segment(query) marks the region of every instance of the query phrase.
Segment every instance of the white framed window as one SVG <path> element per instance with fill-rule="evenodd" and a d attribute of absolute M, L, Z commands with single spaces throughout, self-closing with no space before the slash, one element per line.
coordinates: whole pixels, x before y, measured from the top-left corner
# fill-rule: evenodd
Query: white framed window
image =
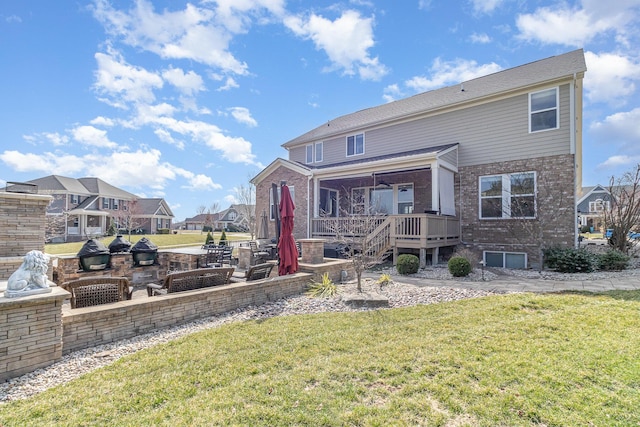
<path fill-rule="evenodd" d="M 270 220 L 273 220 L 272 221 L 276 219 L 276 209 L 279 209 L 279 206 L 274 205 L 273 194 L 271 190 L 269 192 L 269 202 Z M 295 205 L 295 191 L 294 186 L 288 185 L 291 197 Z M 278 201 L 282 200 L 281 199 L 281 188 L 282 187 L 278 186 L 277 191 L 278 197 Z"/>
<path fill-rule="evenodd" d="M 314 144 L 315 156 L 315 162 L 318 163 L 323 161 L 323 142 L 318 142 Z"/>
<path fill-rule="evenodd" d="M 479 215 L 481 219 L 524 218 L 535 218 L 536 210 L 536 202 L 535 198 L 536 190 L 536 173 L 531 171 L 518 173 L 487 176 L 483 176 L 479 177 Z"/>
<path fill-rule="evenodd" d="M 597 200 L 589 202 L 589 212 L 597 213 L 601 213 L 605 211 L 606 210 L 610 210 L 610 201 L 605 201 L 601 199 L 597 199 Z"/>
<path fill-rule="evenodd" d="M 529 95 L 529 129 L 530 133 L 547 130 L 558 129 L 559 125 L 559 89 L 557 87 L 531 93 Z"/>
<path fill-rule="evenodd" d="M 346 153 L 347 157 L 351 156 L 360 155 L 364 154 L 364 133 L 358 134 L 347 137 L 347 142 Z"/>
<path fill-rule="evenodd" d="M 483 251 L 483 261 L 485 262 L 485 266 L 490 267 L 508 268 L 517 269 L 525 269 L 527 265 L 527 253 L 491 251 Z"/>
<path fill-rule="evenodd" d="M 73 204 L 79 204 L 79 196 L 77 195 L 71 194 L 70 197 L 70 202 Z"/>
<path fill-rule="evenodd" d="M 308 164 L 313 163 L 314 157 L 313 159 L 314 153 L 314 149 L 313 144 L 309 144 L 305 146 L 306 152 L 305 163 Z"/>

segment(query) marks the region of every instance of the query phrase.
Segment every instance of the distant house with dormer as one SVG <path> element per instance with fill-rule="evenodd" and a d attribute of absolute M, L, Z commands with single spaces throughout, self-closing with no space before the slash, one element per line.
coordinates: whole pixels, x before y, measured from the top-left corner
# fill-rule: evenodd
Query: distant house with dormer
<path fill-rule="evenodd" d="M 202 230 L 206 227 L 212 227 L 213 230 L 245 230 L 249 229 L 250 218 L 247 218 L 246 212 L 252 212 L 256 207 L 252 205 L 232 204 L 229 208 L 215 213 L 202 213 L 190 218 L 186 218 L 184 222 L 184 229 L 189 230 Z"/>

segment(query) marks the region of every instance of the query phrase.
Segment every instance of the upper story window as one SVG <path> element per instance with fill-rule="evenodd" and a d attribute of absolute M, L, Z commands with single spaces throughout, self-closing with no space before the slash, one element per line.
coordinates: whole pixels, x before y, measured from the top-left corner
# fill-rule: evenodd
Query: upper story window
<path fill-rule="evenodd" d="M 314 144 L 309 144 L 305 146 L 306 152 L 305 163 L 309 164 L 314 163 L 322 162 L 323 158 L 323 142 L 318 142 Z"/>
<path fill-rule="evenodd" d="M 484 219 L 513 218 L 534 218 L 536 210 L 535 205 L 535 199 L 536 177 L 535 172 L 525 172 L 521 173 L 487 176 L 480 177 L 480 218 Z"/>
<path fill-rule="evenodd" d="M 347 136 L 347 156 L 361 155 L 364 154 L 364 134 L 356 134 L 358 135 Z"/>
<path fill-rule="evenodd" d="M 237 213 L 234 211 L 230 211 L 228 215 L 229 220 L 233 221 L 236 220 L 237 216 Z"/>
<path fill-rule="evenodd" d="M 605 201 L 601 199 L 597 199 L 597 200 L 589 202 L 589 212 L 594 213 L 601 213 L 605 211 L 606 210 L 610 210 L 610 201 Z"/>
<path fill-rule="evenodd" d="M 559 126 L 559 100 L 558 87 L 537 92 L 529 93 L 529 112 L 530 132 L 534 132 L 552 129 L 557 129 Z"/>
<path fill-rule="evenodd" d="M 309 164 L 310 163 L 320 163 L 322 160 L 322 142 L 317 142 L 314 144 L 309 144 L 305 147 L 306 151 L 305 163 Z"/>
<path fill-rule="evenodd" d="M 70 202 L 73 204 L 78 204 L 80 203 L 79 199 L 79 195 L 70 194 Z"/>

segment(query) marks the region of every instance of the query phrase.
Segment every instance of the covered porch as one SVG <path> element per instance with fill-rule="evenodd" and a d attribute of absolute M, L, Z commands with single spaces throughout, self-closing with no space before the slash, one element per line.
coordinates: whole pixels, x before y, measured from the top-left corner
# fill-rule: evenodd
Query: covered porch
<path fill-rule="evenodd" d="M 350 233 L 352 237 L 358 236 L 359 230 L 367 229 L 368 238 L 378 253 L 393 254 L 394 265 L 399 253 L 414 252 L 418 254 L 423 268 L 427 263 L 428 254 L 433 262 L 438 262 L 439 248 L 456 246 L 460 241 L 460 225 L 455 203 L 455 175 L 457 171 L 457 145 L 439 149 L 427 150 L 417 153 L 407 153 L 403 156 L 314 169 L 311 199 L 311 217 L 309 221 L 309 237 L 330 240 L 336 239 L 337 229 L 342 237 Z M 372 216 L 377 221 L 374 228 L 362 228 L 363 221 L 371 221 Z"/>

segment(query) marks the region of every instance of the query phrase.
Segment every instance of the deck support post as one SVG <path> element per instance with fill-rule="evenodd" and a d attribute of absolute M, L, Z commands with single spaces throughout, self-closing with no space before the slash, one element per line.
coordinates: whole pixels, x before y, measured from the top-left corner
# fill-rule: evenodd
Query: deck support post
<path fill-rule="evenodd" d="M 427 249 L 425 248 L 420 248 L 419 260 L 420 268 L 425 268 L 426 266 L 426 257 Z"/>

